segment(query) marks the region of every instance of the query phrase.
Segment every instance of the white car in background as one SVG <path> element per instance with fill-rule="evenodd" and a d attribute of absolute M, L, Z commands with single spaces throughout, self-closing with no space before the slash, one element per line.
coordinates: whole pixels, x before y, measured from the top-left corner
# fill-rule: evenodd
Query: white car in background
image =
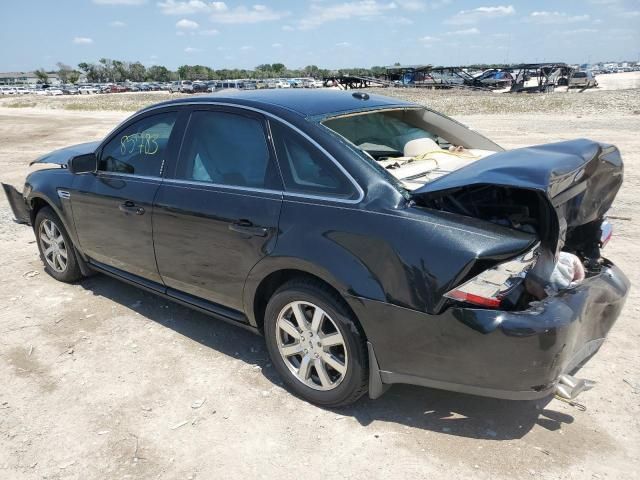
<path fill-rule="evenodd" d="M 63 91 L 61 89 L 57 88 L 50 88 L 45 90 L 45 95 L 50 96 L 59 96 L 63 95 Z"/>
<path fill-rule="evenodd" d="M 84 85 L 86 86 L 80 86 L 78 89 L 78 93 L 81 94 L 96 94 L 100 91 L 97 88 L 89 85 Z"/>
<path fill-rule="evenodd" d="M 0 87 L 0 93 L 3 95 L 12 95 L 17 94 L 15 87 L 11 87 L 3 86 L 4 87 Z"/>

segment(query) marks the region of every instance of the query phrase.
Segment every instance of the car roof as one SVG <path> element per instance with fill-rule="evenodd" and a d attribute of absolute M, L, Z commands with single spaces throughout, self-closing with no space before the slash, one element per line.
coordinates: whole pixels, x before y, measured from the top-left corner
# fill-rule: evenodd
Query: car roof
<path fill-rule="evenodd" d="M 364 94 L 360 92 L 333 90 L 310 90 L 295 89 L 291 90 L 260 90 L 229 92 L 193 97 L 189 97 L 172 100 L 155 105 L 152 107 L 175 105 L 183 103 L 235 103 L 260 109 L 271 112 L 278 107 L 287 109 L 305 117 L 325 116 L 334 114 L 372 109 L 392 107 L 415 107 L 415 104 L 393 98 L 372 94 Z"/>

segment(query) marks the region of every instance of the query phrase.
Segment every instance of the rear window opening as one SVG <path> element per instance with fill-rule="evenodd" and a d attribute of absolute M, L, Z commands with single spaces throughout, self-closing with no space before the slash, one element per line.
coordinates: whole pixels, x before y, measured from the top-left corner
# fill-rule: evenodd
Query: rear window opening
<path fill-rule="evenodd" d="M 452 172 L 475 161 L 502 150 L 498 145 L 455 121 L 427 109 L 409 108 L 405 109 L 379 110 L 330 118 L 322 124 L 346 140 L 394 177 L 406 189 L 411 191 L 434 179 Z"/>

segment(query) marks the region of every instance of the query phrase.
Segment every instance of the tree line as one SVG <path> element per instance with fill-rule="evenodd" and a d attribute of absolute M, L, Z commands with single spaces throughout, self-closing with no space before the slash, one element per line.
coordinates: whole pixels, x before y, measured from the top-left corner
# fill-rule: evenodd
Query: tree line
<path fill-rule="evenodd" d="M 57 63 L 58 70 L 46 71 L 41 68 L 34 72 L 40 83 L 46 83 L 50 74 L 57 73 L 62 83 L 76 83 L 83 73 L 87 80 L 92 83 L 119 82 L 129 81 L 136 82 L 150 81 L 157 82 L 165 82 L 179 80 L 222 80 L 244 78 L 251 79 L 308 77 L 319 78 L 343 75 L 378 76 L 384 74 L 386 68 L 379 66 L 368 68 L 356 68 L 333 70 L 320 68 L 315 65 L 309 65 L 300 69 L 289 69 L 283 63 L 263 64 L 259 65 L 252 69 L 214 69 L 210 67 L 201 65 L 183 65 L 173 71 L 161 65 L 155 65 L 147 67 L 138 61 L 133 62 L 101 58 L 97 63 L 81 62 L 74 68 L 61 62 Z"/>

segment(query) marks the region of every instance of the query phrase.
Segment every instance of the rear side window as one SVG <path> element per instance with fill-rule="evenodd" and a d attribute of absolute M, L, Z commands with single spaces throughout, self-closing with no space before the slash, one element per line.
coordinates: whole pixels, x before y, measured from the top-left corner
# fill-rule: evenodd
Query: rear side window
<path fill-rule="evenodd" d="M 106 144 L 101 153 L 98 169 L 101 171 L 146 176 L 160 176 L 162 163 L 166 154 L 171 133 L 177 117 L 177 112 L 168 112 L 146 117 L 130 125 L 120 132 Z"/>
<path fill-rule="evenodd" d="M 271 129 L 278 159 L 281 168 L 286 192 L 354 198 L 358 195 L 352 184 L 338 166 L 321 151 L 302 136 L 290 128 L 278 122 L 270 122 Z"/>
<path fill-rule="evenodd" d="M 200 181 L 223 185 L 275 189 L 281 189 L 281 183 L 275 166 L 272 161 L 262 121 L 256 117 L 220 111 L 194 111 L 191 116 L 183 144 L 177 177 L 183 179 Z"/>

